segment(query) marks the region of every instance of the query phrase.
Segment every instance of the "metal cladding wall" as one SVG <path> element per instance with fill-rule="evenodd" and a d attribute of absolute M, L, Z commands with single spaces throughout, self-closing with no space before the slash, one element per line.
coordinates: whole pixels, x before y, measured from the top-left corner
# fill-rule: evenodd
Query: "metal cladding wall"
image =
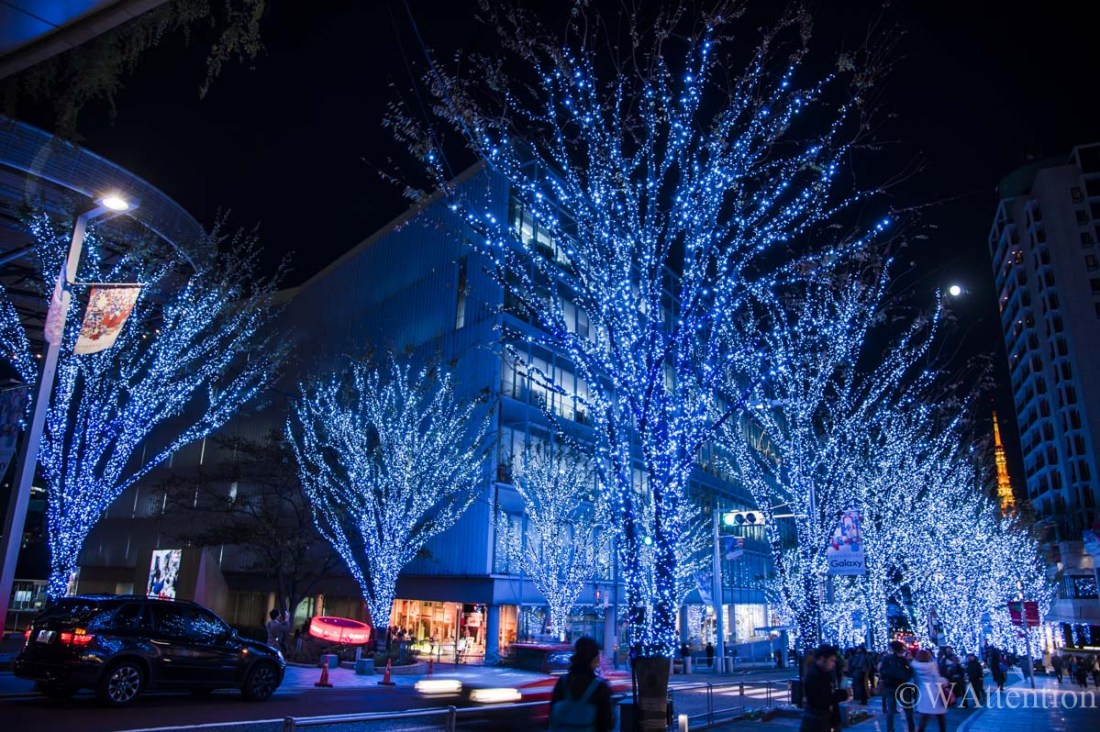
<path fill-rule="evenodd" d="M 412 352 L 417 359 L 442 363 L 452 371 L 459 398 L 481 398 L 487 410 L 495 401 L 500 380 L 499 337 L 494 328 L 503 294 L 486 269 L 486 261 L 470 249 L 467 230 L 442 201 L 437 201 L 370 238 L 295 291 L 285 313 L 286 332 L 291 340 L 294 364 L 283 385 L 286 392 L 297 393 L 299 383 L 327 376 L 354 361 L 385 358 L 385 351 Z M 488 479 L 493 467 L 487 460 L 485 488 L 454 528 L 428 543 L 421 557 L 406 566 L 405 575 L 489 576 L 492 562 L 492 487 Z M 481 174 L 463 185 L 499 188 L 493 195 L 506 214 L 507 188 Z M 466 284 L 462 327 L 458 329 L 459 279 L 464 267 Z"/>

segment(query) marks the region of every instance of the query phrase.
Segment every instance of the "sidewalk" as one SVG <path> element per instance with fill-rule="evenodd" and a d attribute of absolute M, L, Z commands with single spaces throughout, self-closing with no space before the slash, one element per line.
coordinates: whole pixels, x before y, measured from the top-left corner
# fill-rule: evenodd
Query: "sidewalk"
<path fill-rule="evenodd" d="M 1031 691 L 1029 682 L 1019 677 L 1000 695 L 994 694 L 987 705 L 980 709 L 952 707 L 947 714 L 946 724 L 948 732 L 1083 732 L 1100 729 L 1100 690 L 1092 686 L 1085 690 L 1068 683 L 1058 684 L 1052 677 L 1036 676 L 1036 691 Z M 859 732 L 886 732 L 886 722 L 879 697 L 873 697 L 867 708 L 848 702 L 847 710 L 867 710 L 873 717 L 844 728 Z M 707 729 L 729 732 L 760 732 L 760 720 L 747 720 L 716 725 Z M 776 732 L 799 729 L 801 717 L 776 717 L 765 724 Z M 895 732 L 906 732 L 904 716 L 899 712 L 895 721 Z M 925 732 L 937 732 L 936 724 L 931 721 Z M 987 689 L 994 688 L 987 679 Z"/>
<path fill-rule="evenodd" d="M 1071 732 L 1100 729 L 1100 691 L 1095 686 L 1084 689 L 1068 682 L 1058 683 L 1052 677 L 1036 676 L 1036 688 L 1033 692 L 1026 680 L 1015 683 L 1002 694 L 991 697 L 989 704 L 958 727 L 958 732 Z"/>

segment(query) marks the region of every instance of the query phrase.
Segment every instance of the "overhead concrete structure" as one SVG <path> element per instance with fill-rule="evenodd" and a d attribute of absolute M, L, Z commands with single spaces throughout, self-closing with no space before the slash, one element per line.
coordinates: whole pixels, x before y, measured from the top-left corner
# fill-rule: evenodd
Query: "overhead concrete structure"
<path fill-rule="evenodd" d="M 53 0 L 4 0 L 0 5 L 0 79 L 5 78 L 58 54 L 76 47 L 114 28 L 163 4 L 165 0 L 68 0 L 64 3 Z"/>

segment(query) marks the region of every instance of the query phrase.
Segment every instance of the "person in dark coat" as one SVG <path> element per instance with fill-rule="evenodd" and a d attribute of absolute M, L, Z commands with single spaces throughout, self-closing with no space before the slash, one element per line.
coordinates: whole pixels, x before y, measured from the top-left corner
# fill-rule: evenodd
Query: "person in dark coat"
<path fill-rule="evenodd" d="M 837 688 L 835 673 L 836 668 L 837 648 L 827 645 L 822 645 L 814 651 L 812 663 L 808 667 L 802 684 L 805 701 L 804 712 L 799 732 L 829 732 L 832 726 L 834 715 L 839 709 L 839 703 L 848 699 L 848 692 Z"/>
<path fill-rule="evenodd" d="M 1003 692 L 1005 684 L 1007 680 L 1007 662 L 997 649 L 993 649 L 990 654 L 989 666 L 992 678 L 998 687 L 998 691 Z"/>
<path fill-rule="evenodd" d="M 709 668 L 714 666 L 715 651 L 715 647 L 712 643 L 708 642 L 705 648 L 705 652 Z"/>
<path fill-rule="evenodd" d="M 1061 656 L 1057 652 L 1051 654 L 1051 662 L 1058 684 L 1062 683 L 1063 673 L 1063 661 Z"/>
<path fill-rule="evenodd" d="M 863 706 L 868 705 L 868 690 L 867 667 L 869 663 L 869 658 L 864 648 L 861 646 L 855 650 L 850 659 L 850 674 L 852 681 L 852 688 L 855 699 Z"/>
<path fill-rule="evenodd" d="M 589 694 L 587 703 L 595 706 L 595 722 L 591 732 L 611 732 L 616 725 L 611 700 L 611 690 L 606 681 L 599 680 L 596 671 L 599 664 L 599 649 L 596 641 L 585 635 L 576 641 L 568 672 L 560 677 L 553 690 L 550 705 L 550 729 L 554 731 L 554 707 L 568 698 L 572 700 L 580 700 L 592 684 L 596 683 L 594 690 Z"/>
<path fill-rule="evenodd" d="M 915 722 L 913 709 L 916 699 L 916 691 L 911 682 L 913 674 L 906 657 L 904 644 L 896 640 L 889 644 L 890 652 L 879 665 L 878 673 L 881 685 L 887 725 L 887 732 L 894 732 L 894 721 L 898 706 L 902 707 L 906 720 L 908 732 L 915 732 Z"/>
<path fill-rule="evenodd" d="M 947 673 L 943 674 L 950 684 L 952 696 L 957 700 L 961 700 L 965 694 L 966 676 L 967 676 L 965 668 L 957 656 L 952 653 L 947 657 L 946 664 Z"/>
<path fill-rule="evenodd" d="M 962 705 L 964 708 L 969 706 L 969 702 L 972 698 L 979 708 L 985 703 L 984 688 L 984 671 L 980 662 L 974 654 L 968 654 L 965 669 L 968 683 L 970 687 L 962 697 Z"/>

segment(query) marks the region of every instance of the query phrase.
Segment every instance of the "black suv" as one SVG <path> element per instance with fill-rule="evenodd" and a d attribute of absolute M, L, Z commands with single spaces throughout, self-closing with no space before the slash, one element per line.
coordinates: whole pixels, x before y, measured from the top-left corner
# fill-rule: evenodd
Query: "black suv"
<path fill-rule="evenodd" d="M 242 638 L 213 612 L 195 603 L 133 596 L 68 596 L 47 607 L 26 630 L 24 648 L 13 664 L 16 676 L 35 680 L 37 690 L 53 698 L 66 698 L 82 688 L 92 688 L 105 704 L 126 705 L 146 689 L 184 689 L 203 694 L 218 688 L 239 688 L 247 700 L 267 700 L 284 678 L 285 662 L 279 651 L 264 643 Z"/>

